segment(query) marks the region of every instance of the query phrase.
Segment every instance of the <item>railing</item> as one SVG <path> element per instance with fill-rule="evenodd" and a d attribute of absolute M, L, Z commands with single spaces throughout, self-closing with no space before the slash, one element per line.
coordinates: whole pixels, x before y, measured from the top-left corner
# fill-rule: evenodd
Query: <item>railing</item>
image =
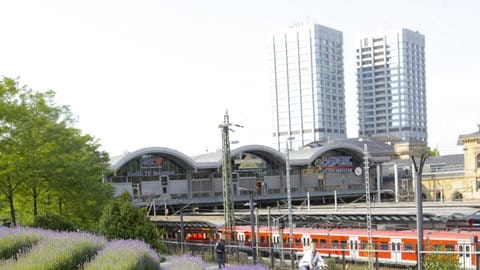
<path fill-rule="evenodd" d="M 464 166 L 462 165 L 451 165 L 447 166 L 425 166 L 423 170 L 423 175 L 427 176 L 428 175 L 442 176 L 451 175 L 463 175 L 464 173 Z"/>

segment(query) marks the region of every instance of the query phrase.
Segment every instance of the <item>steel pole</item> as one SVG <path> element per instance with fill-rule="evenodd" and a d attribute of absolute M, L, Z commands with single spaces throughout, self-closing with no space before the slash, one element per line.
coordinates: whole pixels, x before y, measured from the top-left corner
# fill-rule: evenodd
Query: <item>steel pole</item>
<path fill-rule="evenodd" d="M 288 215 L 289 237 L 289 249 L 290 253 L 291 269 L 294 269 L 294 261 L 293 242 L 293 225 L 292 208 L 291 187 L 290 167 L 289 156 L 289 147 L 288 142 L 289 138 L 287 138 L 286 149 L 286 161 L 287 193 Z"/>
<path fill-rule="evenodd" d="M 252 258 L 253 264 L 256 264 L 256 246 L 255 227 L 255 220 L 253 202 L 253 191 L 250 190 L 249 192 L 250 196 L 249 200 L 250 208 L 250 216 L 251 230 L 252 238 L 251 236 L 252 252 Z"/>

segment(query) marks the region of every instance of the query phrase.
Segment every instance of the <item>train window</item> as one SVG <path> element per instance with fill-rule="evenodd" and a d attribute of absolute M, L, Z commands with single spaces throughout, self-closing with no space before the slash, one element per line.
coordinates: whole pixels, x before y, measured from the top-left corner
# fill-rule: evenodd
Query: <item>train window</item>
<path fill-rule="evenodd" d="M 463 246 L 461 245 L 459 245 L 459 256 L 462 257 L 463 257 Z"/>
<path fill-rule="evenodd" d="M 246 235 L 245 237 L 245 241 L 248 242 L 250 242 L 250 236 Z"/>
<path fill-rule="evenodd" d="M 389 246 L 388 242 L 381 242 L 380 245 L 380 250 L 389 250 Z"/>
<path fill-rule="evenodd" d="M 332 247 L 334 248 L 338 248 L 339 246 L 339 245 L 338 241 L 332 241 Z"/>
<path fill-rule="evenodd" d="M 361 245 L 361 249 L 363 250 L 367 250 L 368 248 L 368 242 L 362 242 Z"/>
<path fill-rule="evenodd" d="M 324 239 L 320 239 L 320 247 L 322 248 L 326 248 L 327 247 L 326 240 Z"/>
<path fill-rule="evenodd" d="M 454 251 L 455 249 L 454 245 L 446 245 L 445 248 L 446 251 Z"/>
<path fill-rule="evenodd" d="M 260 242 L 263 243 L 267 242 L 266 239 L 266 237 L 264 236 L 260 236 Z"/>
<path fill-rule="evenodd" d="M 302 244 L 302 239 L 300 238 L 294 238 L 295 240 L 295 244 L 298 245 Z"/>
<path fill-rule="evenodd" d="M 318 243 L 318 239 L 313 239 L 311 240 L 313 244 L 314 243 L 318 246 L 319 246 Z"/>
<path fill-rule="evenodd" d="M 407 251 L 414 251 L 414 248 L 413 244 L 405 244 L 404 246 L 404 250 Z"/>
<path fill-rule="evenodd" d="M 347 247 L 347 241 L 341 241 L 341 247 L 342 249 L 346 249 Z"/>
<path fill-rule="evenodd" d="M 470 246 L 465 246 L 465 249 L 466 257 L 470 257 Z"/>

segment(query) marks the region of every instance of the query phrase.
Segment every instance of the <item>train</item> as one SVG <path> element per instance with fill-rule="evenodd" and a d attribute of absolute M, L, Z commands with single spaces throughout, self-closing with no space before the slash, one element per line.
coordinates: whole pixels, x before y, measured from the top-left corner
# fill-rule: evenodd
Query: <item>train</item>
<path fill-rule="evenodd" d="M 377 264 L 411 267 L 417 265 L 417 232 L 413 230 L 372 230 L 370 234 L 366 229 L 332 228 L 293 228 L 293 241 L 292 246 L 295 256 L 301 256 L 311 242 L 316 242 L 319 253 L 325 258 L 336 258 L 348 261 L 365 262 L 372 260 Z M 480 269 L 478 266 L 480 245 L 478 241 L 479 232 L 471 231 L 448 231 L 428 230 L 424 232 L 423 254 L 439 253 L 452 254 L 453 258 L 458 261 L 461 269 Z M 289 229 L 270 228 L 261 226 L 255 229 L 256 245 L 262 253 L 267 252 L 290 252 Z M 236 243 L 242 248 L 252 250 L 252 226 L 235 226 Z M 221 234 L 228 239 L 229 233 L 222 227 Z"/>

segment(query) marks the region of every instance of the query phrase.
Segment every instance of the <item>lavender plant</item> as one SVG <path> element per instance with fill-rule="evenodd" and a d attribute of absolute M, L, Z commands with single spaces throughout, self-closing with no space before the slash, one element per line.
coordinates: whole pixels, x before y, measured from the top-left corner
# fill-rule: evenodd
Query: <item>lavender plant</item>
<path fill-rule="evenodd" d="M 183 255 L 181 256 L 176 256 L 171 259 L 172 263 L 168 268 L 167 266 L 167 270 L 186 270 L 184 269 L 193 270 L 202 270 L 206 268 L 206 264 L 201 258 L 189 255 Z"/>
<path fill-rule="evenodd" d="M 240 265 L 228 266 L 223 269 L 228 270 L 268 270 L 271 269 L 267 267 L 259 264 L 254 265 L 250 265 L 246 264 L 244 265 Z"/>
<path fill-rule="evenodd" d="M 85 266 L 84 270 L 160 270 L 159 257 L 155 250 L 154 252 L 148 244 L 137 240 L 119 240 L 108 243 L 105 248 L 101 250 L 97 256 L 89 263 Z"/>
<path fill-rule="evenodd" d="M 2 269 L 20 270 L 39 269 L 49 270 L 76 269 L 86 261 L 93 257 L 97 252 L 105 246 L 106 241 L 104 238 L 85 233 L 59 232 L 45 231 L 44 237 L 28 252 L 18 257 L 17 260 L 11 259 L 2 264 Z"/>
<path fill-rule="evenodd" d="M 44 235 L 45 231 L 41 229 L 29 228 L 12 228 L 0 227 L 0 259 L 4 259 L 15 258 L 17 254 L 30 248 L 39 241 Z"/>

